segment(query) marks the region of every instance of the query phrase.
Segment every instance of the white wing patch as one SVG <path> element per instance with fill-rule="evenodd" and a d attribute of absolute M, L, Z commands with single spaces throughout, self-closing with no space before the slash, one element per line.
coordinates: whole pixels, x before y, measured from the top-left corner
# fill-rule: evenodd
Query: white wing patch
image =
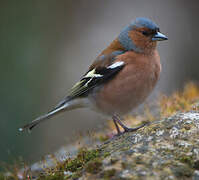
<path fill-rule="evenodd" d="M 95 74 L 95 69 L 94 69 L 90 71 L 83 77 L 86 78 L 90 78 L 88 77 L 92 78 L 97 77 L 95 78 L 99 77 L 102 77 L 104 75 L 99 74 Z"/>
<path fill-rule="evenodd" d="M 99 78 L 104 76 L 100 74 L 95 74 L 96 70 L 94 69 L 90 71 L 83 77 L 86 78 L 91 78 L 85 83 L 87 84 L 83 85 L 87 87 L 89 83 L 94 79 L 92 78 Z"/>
<path fill-rule="evenodd" d="M 108 69 L 112 69 L 116 68 L 120 66 L 123 66 L 124 64 L 124 62 L 122 61 L 118 61 L 120 62 L 117 62 L 107 67 Z"/>
<path fill-rule="evenodd" d="M 93 79 L 92 77 L 89 81 L 88 80 L 84 86 L 88 87 L 88 85 Z"/>
<path fill-rule="evenodd" d="M 97 71 L 94 69 L 90 71 L 83 77 L 86 78 L 96 78 L 103 77 L 103 75 L 94 73 Z M 124 62 L 123 61 L 119 61 L 119 62 L 114 63 L 111 65 L 106 68 L 108 69 L 113 69 L 124 65 Z"/>
<path fill-rule="evenodd" d="M 94 69 L 91 70 L 84 75 L 81 80 L 74 85 L 71 90 L 68 96 L 71 100 L 72 99 L 76 97 L 81 97 L 82 95 L 86 95 L 87 92 L 92 89 L 98 85 L 99 85 L 110 79 L 120 71 L 123 67 L 125 63 L 122 61 L 118 61 L 120 62 L 116 62 L 111 65 L 107 67 L 98 67 Z"/>

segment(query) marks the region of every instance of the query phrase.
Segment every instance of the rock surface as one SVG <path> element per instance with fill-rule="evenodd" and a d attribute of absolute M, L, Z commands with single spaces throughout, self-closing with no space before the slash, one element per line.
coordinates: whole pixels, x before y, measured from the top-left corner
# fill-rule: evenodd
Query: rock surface
<path fill-rule="evenodd" d="M 99 150 L 103 153 L 109 153 L 110 155 L 104 158 L 99 165 L 94 168 L 93 172 L 84 170 L 80 179 L 154 179 L 194 179 L 199 179 L 199 138 L 198 140 L 199 132 L 199 113 L 196 109 L 185 113 L 178 113 L 168 118 L 153 122 L 153 123 L 139 130 L 135 133 L 126 133 L 118 137 L 116 137 L 99 146 Z M 95 164 L 91 165 L 95 167 Z"/>
<path fill-rule="evenodd" d="M 114 137 L 103 143 L 95 148 L 91 147 L 93 149 L 80 149 L 78 154 L 70 158 L 66 158 L 62 163 L 58 162 L 56 166 L 47 166 L 50 168 L 44 169 L 44 174 L 35 175 L 33 169 L 22 174 L 17 178 L 22 179 L 28 176 L 32 179 L 45 180 L 57 180 L 70 179 L 91 180 L 95 179 L 120 180 L 162 180 L 164 179 L 169 180 L 186 179 L 199 180 L 199 138 L 198 140 L 199 132 L 199 105 L 196 105 L 192 110 L 185 112 L 178 112 L 174 115 L 164 119 L 154 121 L 135 132 L 130 132 Z"/>

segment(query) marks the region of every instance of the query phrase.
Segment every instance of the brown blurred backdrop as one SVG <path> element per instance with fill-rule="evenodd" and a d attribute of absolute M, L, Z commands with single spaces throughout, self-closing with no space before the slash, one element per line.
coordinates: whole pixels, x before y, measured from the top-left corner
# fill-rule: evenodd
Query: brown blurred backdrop
<path fill-rule="evenodd" d="M 43 124 L 37 128 L 30 134 L 27 133 L 21 134 L 17 131 L 18 127 L 30 121 L 39 115 L 49 110 L 62 98 L 67 94 L 69 88 L 77 81 L 81 75 L 87 71 L 87 67 L 95 58 L 118 34 L 122 28 L 137 17 L 148 17 L 155 21 L 160 27 L 161 31 L 167 35 L 169 39 L 167 42 L 160 43 L 158 48 L 160 53 L 163 68 L 160 80 L 154 93 L 151 99 L 153 99 L 158 92 L 163 92 L 168 94 L 177 89 L 179 89 L 189 80 L 199 80 L 199 60 L 198 56 L 199 38 L 198 36 L 199 24 L 198 18 L 199 14 L 199 1 L 172 0 L 164 1 L 152 0 L 148 1 L 138 0 L 95 0 L 73 1 L 75 0 L 59 1 L 41 1 L 37 0 L 33 1 L 2 1 L 0 7 L 0 84 L 0 97 L 1 101 L 0 106 L 0 161 L 6 161 L 8 162 L 21 156 L 27 161 L 35 161 L 41 158 L 41 156 L 54 151 L 71 140 L 75 133 L 81 130 L 85 131 L 89 129 L 98 128 L 102 123 L 104 119 L 89 110 L 78 110 L 64 113 Z"/>

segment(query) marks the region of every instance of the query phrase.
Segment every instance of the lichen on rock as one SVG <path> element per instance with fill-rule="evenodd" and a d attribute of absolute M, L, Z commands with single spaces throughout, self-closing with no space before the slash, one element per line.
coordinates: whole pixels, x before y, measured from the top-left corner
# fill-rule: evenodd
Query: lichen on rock
<path fill-rule="evenodd" d="M 120 136 L 115 136 L 96 148 L 95 151 L 89 151 L 83 150 L 84 154 L 89 155 L 89 160 L 84 156 L 80 155 L 76 156 L 83 158 L 81 164 L 77 164 L 78 159 L 71 161 L 74 165 L 70 175 L 64 177 L 67 179 L 127 179 L 158 179 L 156 180 L 163 179 L 198 179 L 199 175 L 199 142 L 198 138 L 199 132 L 199 111 L 195 110 L 193 110 L 186 112 L 179 112 L 172 116 L 159 120 L 155 121 L 134 133 L 130 132 L 124 134 Z M 67 172 L 71 170 L 68 168 Z M 65 167 L 69 167 L 67 164 Z"/>
<path fill-rule="evenodd" d="M 153 122 L 152 124 L 143 128 L 139 130 L 135 133 L 127 133 L 119 137 L 116 137 L 108 142 L 100 146 L 103 152 L 111 152 L 111 158 L 117 159 L 117 167 L 121 167 L 117 169 L 117 177 L 125 178 L 140 179 L 185 179 L 193 177 L 198 176 L 199 164 L 199 143 L 198 139 L 199 131 L 198 127 L 199 120 L 198 111 L 192 111 L 184 113 L 178 113 L 168 118 L 158 121 Z M 109 165 L 105 165 L 106 168 L 114 168 L 116 164 L 112 165 L 109 162 Z"/>

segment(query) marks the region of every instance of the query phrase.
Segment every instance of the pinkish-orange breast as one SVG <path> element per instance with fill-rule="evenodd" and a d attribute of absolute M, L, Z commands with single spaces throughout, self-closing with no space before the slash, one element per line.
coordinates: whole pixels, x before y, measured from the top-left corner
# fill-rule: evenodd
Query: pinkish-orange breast
<path fill-rule="evenodd" d="M 104 113 L 109 115 L 118 114 L 122 115 L 127 113 L 137 106 L 143 102 L 153 89 L 159 77 L 160 72 L 161 68 L 159 56 L 156 50 L 150 55 L 135 54 L 134 52 L 126 52 L 125 54 L 119 55 L 116 61 L 125 61 L 125 66 L 113 79 L 108 82 L 96 93 L 94 101 L 97 109 Z"/>

